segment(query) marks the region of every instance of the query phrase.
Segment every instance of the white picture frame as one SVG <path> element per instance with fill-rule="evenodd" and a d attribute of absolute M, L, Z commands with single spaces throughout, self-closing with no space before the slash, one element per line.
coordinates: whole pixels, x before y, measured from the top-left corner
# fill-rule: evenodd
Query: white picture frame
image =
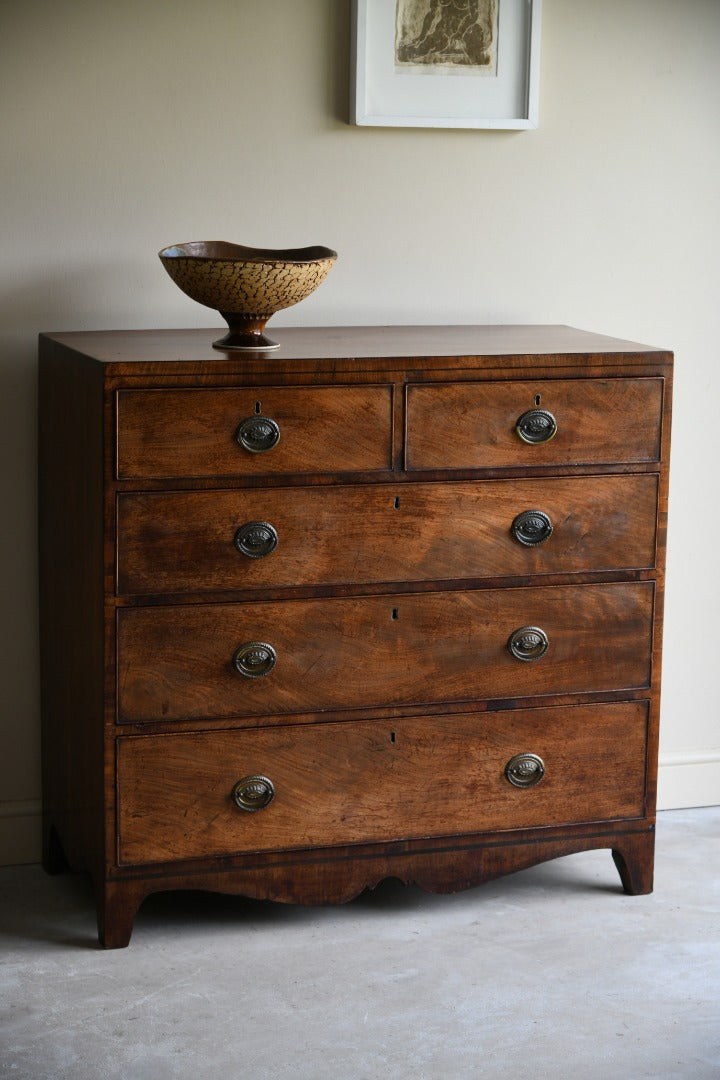
<path fill-rule="evenodd" d="M 458 65 L 398 64 L 401 55 L 396 48 L 396 16 L 398 0 L 353 0 L 350 123 L 359 126 L 381 126 L 515 130 L 536 129 L 538 121 L 541 9 L 541 0 L 496 0 L 494 36 L 494 68 L 487 74 Z M 430 12 L 460 7 L 449 0 L 412 0 L 421 9 L 424 2 L 429 18 L 453 18 Z"/>

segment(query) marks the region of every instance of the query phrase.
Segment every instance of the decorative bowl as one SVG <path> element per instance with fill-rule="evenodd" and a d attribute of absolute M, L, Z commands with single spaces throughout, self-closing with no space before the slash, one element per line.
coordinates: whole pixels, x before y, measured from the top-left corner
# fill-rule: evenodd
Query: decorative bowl
<path fill-rule="evenodd" d="M 172 245 L 160 251 L 159 256 L 167 272 L 178 287 L 195 301 L 218 311 L 229 325 L 229 333 L 213 343 L 213 347 L 224 350 L 272 350 L 280 346 L 264 335 L 265 324 L 274 313 L 302 301 L 322 283 L 337 258 L 337 253 L 326 247 L 316 246 L 294 249 L 257 249 L 221 241 L 203 241 Z"/>

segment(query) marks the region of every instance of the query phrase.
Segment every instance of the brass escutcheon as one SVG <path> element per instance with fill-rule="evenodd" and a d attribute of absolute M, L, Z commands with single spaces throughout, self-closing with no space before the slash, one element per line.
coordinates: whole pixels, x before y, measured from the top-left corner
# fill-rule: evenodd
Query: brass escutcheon
<path fill-rule="evenodd" d="M 252 521 L 246 523 L 236 530 L 234 542 L 238 551 L 250 558 L 257 559 L 267 556 L 278 546 L 278 534 L 274 527 L 268 522 Z"/>
<path fill-rule="evenodd" d="M 251 775 L 243 778 L 234 785 L 231 792 L 231 797 L 239 809 L 249 812 L 255 812 L 266 808 L 273 800 L 275 793 L 274 785 L 267 777 L 260 775 Z"/>
<path fill-rule="evenodd" d="M 506 765 L 505 774 L 507 780 L 514 786 L 521 788 L 528 788 L 536 785 L 542 780 L 545 774 L 545 766 L 543 761 L 538 755 L 531 753 L 523 753 L 514 756 Z"/>
<path fill-rule="evenodd" d="M 518 419 L 516 425 L 516 432 L 522 440 L 529 444 L 537 444 L 546 442 L 552 439 L 557 432 L 557 423 L 552 413 L 544 409 L 534 408 L 523 413 Z"/>
<path fill-rule="evenodd" d="M 280 440 L 280 429 L 276 421 L 267 417 L 255 415 L 243 420 L 238 427 L 236 434 L 237 442 L 244 448 L 253 453 L 262 453 L 273 449 Z"/>
<path fill-rule="evenodd" d="M 546 652 L 549 646 L 549 639 L 545 631 L 538 627 L 532 626 L 524 626 L 514 631 L 508 640 L 507 647 L 513 657 L 523 661 L 532 661 L 540 659 Z"/>
<path fill-rule="evenodd" d="M 528 510 L 517 515 L 511 524 L 511 532 L 514 538 L 521 544 L 525 546 L 537 546 L 549 539 L 553 531 L 553 525 L 548 515 L 538 510 Z"/>
<path fill-rule="evenodd" d="M 272 646 L 264 642 L 253 641 L 245 643 L 238 648 L 233 657 L 233 663 L 237 671 L 242 675 L 249 678 L 259 678 L 268 674 L 274 667 L 277 660 L 277 654 Z"/>

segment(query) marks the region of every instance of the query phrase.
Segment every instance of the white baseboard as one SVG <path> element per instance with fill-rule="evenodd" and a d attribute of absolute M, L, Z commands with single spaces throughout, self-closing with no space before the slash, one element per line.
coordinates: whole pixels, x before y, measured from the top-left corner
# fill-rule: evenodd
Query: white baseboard
<path fill-rule="evenodd" d="M 702 751 L 665 752 L 660 756 L 658 780 L 658 810 L 667 810 L 715 805 L 720 805 L 720 748 Z M 0 866 L 36 863 L 41 862 L 41 802 L 38 798 L 24 801 L 0 802 Z"/>
<path fill-rule="evenodd" d="M 0 802 L 0 865 L 15 865 L 41 862 L 41 799 L 32 800 Z"/>
<path fill-rule="evenodd" d="M 706 750 L 694 751 L 665 752 L 660 754 L 658 776 L 658 809 L 663 810 L 720 805 L 720 748 Z"/>

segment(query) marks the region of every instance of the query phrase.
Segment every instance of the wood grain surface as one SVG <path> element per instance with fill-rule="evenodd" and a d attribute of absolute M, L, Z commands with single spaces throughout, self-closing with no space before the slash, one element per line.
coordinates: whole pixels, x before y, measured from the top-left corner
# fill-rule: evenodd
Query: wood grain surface
<path fill-rule="evenodd" d="M 133 595 L 387 582 L 432 581 L 627 570 L 654 566 L 657 477 L 646 474 L 483 482 L 248 489 L 221 491 L 121 494 L 118 498 L 118 594 Z M 279 535 L 275 551 L 257 559 L 240 553 L 233 541 L 239 526 L 255 521 L 270 523 Z M 535 547 L 522 545 L 510 532 L 516 516 L 527 510 L 541 510 L 549 516 L 554 531 L 548 540 Z"/>
<path fill-rule="evenodd" d="M 392 392 L 389 386 L 349 387 L 263 387 L 215 390 L 209 389 L 119 391 L 117 402 L 118 424 L 118 478 L 239 476 L 327 471 L 381 470 L 391 468 Z M 280 440 L 272 450 L 256 453 L 242 447 L 235 436 L 241 421 L 260 415 L 273 419 L 280 428 Z"/>
<path fill-rule="evenodd" d="M 406 719 L 279 728 L 127 738 L 118 741 L 118 773 L 120 797 L 120 862 L 125 863 L 157 862 L 208 855 L 376 841 L 641 816 L 643 812 L 647 703 L 633 703 Z M 239 809 L 230 798 L 233 785 L 245 776 L 260 774 L 271 780 L 276 794 L 267 808 L 253 813 Z M 515 788 L 505 777 L 506 764 L 514 755 L 531 752 L 542 757 L 546 774 L 535 787 Z"/>
<path fill-rule="evenodd" d="M 408 387 L 406 468 L 413 470 L 444 468 L 448 469 L 655 461 L 660 454 L 662 379 L 625 379 L 575 379 L 414 385 Z M 538 407 L 551 412 L 557 422 L 557 434 L 546 443 L 526 444 L 516 433 L 516 423 L 524 412 Z"/>
<path fill-rule="evenodd" d="M 341 902 L 391 875 L 434 891 L 451 892 L 570 852 L 609 847 L 627 893 L 652 890 L 672 376 L 671 352 L 563 326 L 278 328 L 276 354 L 223 354 L 211 347 L 219 330 L 103 331 L 41 335 L 39 436 L 44 863 L 52 873 L 69 864 L 93 874 L 101 944 L 126 946 L 141 899 L 157 890 L 197 887 L 304 904 Z M 235 781 L 255 773 L 272 777 L 276 798 L 257 814 L 239 810 L 229 796 Z M 277 530 L 278 546 L 264 558 L 250 559 L 234 546 L 237 528 L 260 520 Z M 269 451 L 254 454 L 237 443 L 238 426 L 251 417 L 268 417 L 279 425 L 280 441 Z M 546 763 L 545 778 L 528 791 L 511 787 L 504 774 L 508 759 L 518 753 L 538 753 Z M 552 441 L 529 446 L 515 430 L 520 414 L 535 407 L 552 411 L 558 428 Z M 554 531 L 540 547 L 524 547 L 510 532 L 515 517 L 528 509 L 548 514 Z M 235 651 L 250 641 L 273 647 L 276 665 L 261 678 L 246 678 L 234 666 Z M 550 642 L 541 659 L 519 661 L 508 652 L 508 637 L 522 627 L 540 627 Z"/>
<path fill-rule="evenodd" d="M 118 613 L 118 689 L 120 722 L 298 713 L 365 707 L 642 688 L 649 684 L 654 585 L 649 582 L 519 589 L 501 589 L 307 600 L 124 609 Z M 246 678 L 233 668 L 233 655 L 242 644 L 255 641 L 270 644 L 278 654 L 275 668 L 262 678 Z M 516 660 L 507 649 L 508 636 L 523 626 L 540 626 L 551 642 L 545 656 L 535 661 Z"/>

